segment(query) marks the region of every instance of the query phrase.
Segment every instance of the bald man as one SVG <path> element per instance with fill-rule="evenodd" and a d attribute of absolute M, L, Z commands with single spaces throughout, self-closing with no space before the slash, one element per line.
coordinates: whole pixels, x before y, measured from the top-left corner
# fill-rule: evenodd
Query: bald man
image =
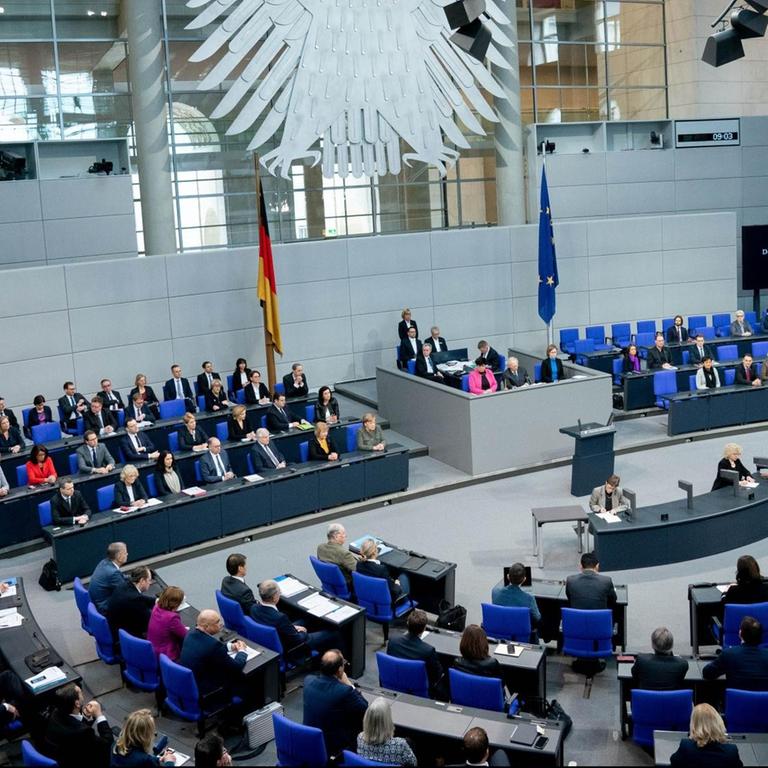
<path fill-rule="evenodd" d="M 215 437 L 211 437 L 208 441 L 208 451 L 200 460 L 200 467 L 203 482 L 207 484 L 226 481 L 235 478 L 226 450 L 221 447 L 221 443 L 219 439 Z"/>

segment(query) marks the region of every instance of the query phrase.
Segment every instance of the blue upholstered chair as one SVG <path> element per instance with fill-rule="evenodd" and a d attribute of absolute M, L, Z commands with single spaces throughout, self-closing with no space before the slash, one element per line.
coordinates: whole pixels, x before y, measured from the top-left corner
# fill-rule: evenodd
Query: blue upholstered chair
<path fill-rule="evenodd" d="M 377 664 L 379 675 L 379 685 L 384 688 L 429 699 L 429 685 L 426 664 L 423 660 L 410 660 L 397 658 L 389 655 L 380 650 L 376 655 Z"/>
<path fill-rule="evenodd" d="M 632 721 L 632 733 L 634 741 L 643 747 L 654 748 L 654 730 L 677 731 L 688 731 L 693 705 L 693 690 L 657 691 L 634 689 L 631 693 Z"/>
<path fill-rule="evenodd" d="M 216 590 L 215 595 L 218 608 L 225 625 L 228 629 L 241 635 L 245 635 L 244 614 L 240 603 L 223 595 L 220 590 Z"/>
<path fill-rule="evenodd" d="M 313 556 L 309 556 L 310 561 L 313 568 L 321 583 L 322 589 L 326 592 L 342 599 L 349 600 L 351 596 L 345 577 L 340 567 L 336 564 L 324 562 Z"/>
<path fill-rule="evenodd" d="M 320 729 L 293 722 L 279 713 L 273 713 L 273 723 L 278 764 L 282 766 L 325 766 L 328 762 L 328 757 L 325 745 L 323 733 Z"/>
<path fill-rule="evenodd" d="M 121 659 L 110 628 L 107 619 L 98 611 L 93 603 L 89 603 L 87 610 L 88 612 L 88 625 L 95 642 L 97 654 L 102 661 L 108 665 L 112 665 L 120 663 Z"/>
<path fill-rule="evenodd" d="M 393 602 L 388 583 L 386 579 L 366 576 L 353 571 L 352 578 L 358 604 L 366 610 L 367 619 L 382 624 L 385 643 L 389 638 L 389 623 L 409 612 L 418 605 L 409 597 L 397 603 Z"/>
<path fill-rule="evenodd" d="M 529 643 L 531 637 L 531 624 L 530 609 L 526 607 L 516 607 L 500 606 L 486 603 L 482 603 L 482 627 L 488 635 L 498 639 Z"/>
<path fill-rule="evenodd" d="M 760 691 L 750 691 L 727 688 L 725 694 L 725 720 L 729 733 L 768 733 L 768 692 Z"/>

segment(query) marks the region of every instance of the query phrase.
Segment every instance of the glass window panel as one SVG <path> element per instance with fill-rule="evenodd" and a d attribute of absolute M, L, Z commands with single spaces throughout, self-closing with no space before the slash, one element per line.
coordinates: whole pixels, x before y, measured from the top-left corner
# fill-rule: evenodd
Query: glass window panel
<path fill-rule="evenodd" d="M 528 86 L 532 85 L 532 62 L 531 43 L 521 43 L 519 46 L 519 70 L 520 84 L 523 86 Z"/>
<path fill-rule="evenodd" d="M 558 49 L 558 61 L 559 81 L 561 85 L 572 86 L 584 86 L 597 83 L 597 57 L 595 53 L 594 46 L 577 44 L 559 44 Z"/>
<path fill-rule="evenodd" d="M 655 89 L 610 89 L 608 93 L 610 108 L 610 119 L 604 116 L 605 108 L 603 105 L 603 114 L 599 119 L 624 120 L 657 119 L 666 118 L 666 90 L 662 88 Z"/>
<path fill-rule="evenodd" d="M 528 8 L 520 8 L 520 0 L 518 0 L 517 11 L 516 9 L 517 19 L 517 24 L 518 40 L 531 40 L 531 33 L 530 18 Z M 505 13 L 509 13 L 508 7 L 509 5 L 509 0 L 507 0 L 505 11 Z"/>
<path fill-rule="evenodd" d="M 58 105 L 56 99 L 46 98 L 8 99 L 0 98 L 0 140 L 5 141 L 61 139 L 58 121 Z"/>
<path fill-rule="evenodd" d="M 462 182 L 460 187 L 461 199 L 461 225 L 483 225 L 490 222 L 486 205 L 485 186 L 484 182 Z M 495 221 L 496 217 L 494 212 L 493 220 Z"/>
<path fill-rule="evenodd" d="M 167 34 L 169 39 L 178 39 L 191 40 L 198 39 L 202 40 L 207 39 L 225 16 L 225 13 L 214 23 L 200 29 L 186 29 L 187 25 L 203 10 L 202 6 L 198 8 L 188 8 L 185 0 L 166 0 L 166 16 Z"/>
<path fill-rule="evenodd" d="M 654 3 L 632 2 L 617 2 L 613 0 L 607 0 L 602 11 L 602 4 L 596 4 L 596 18 L 599 23 L 604 18 L 607 37 L 598 39 L 617 45 L 633 43 L 664 44 L 664 21 L 662 4 Z"/>
<path fill-rule="evenodd" d="M 132 137 L 132 122 L 129 96 L 63 96 L 62 103 L 65 139 L 118 138 Z"/>
<path fill-rule="evenodd" d="M 54 5 L 56 24 L 56 34 L 59 39 L 114 39 L 119 37 L 119 20 L 120 0 L 56 0 Z"/>
<path fill-rule="evenodd" d="M 4 13 L 0 15 L 0 40 L 52 39 L 52 29 L 49 0 L 4 0 L 0 4 L 4 9 Z"/>
<path fill-rule="evenodd" d="M 54 70 L 54 53 L 52 43 L 33 43 L 0 43 L 0 97 L 7 96 L 36 96 L 45 95 L 46 89 L 43 83 Z"/>
<path fill-rule="evenodd" d="M 666 77 L 664 49 L 660 47 L 632 46 L 622 46 L 617 50 L 612 51 L 607 54 L 609 87 L 643 87 L 664 86 Z"/>
<path fill-rule="evenodd" d="M 568 8 L 562 8 L 560 0 L 533 0 L 533 39 L 545 43 L 564 41 L 586 42 L 596 40 L 595 11 L 595 0 L 574 0 L 568 3 Z"/>
<path fill-rule="evenodd" d="M 128 93 L 127 66 L 127 46 L 123 41 L 111 42 L 84 42 L 75 43 L 58 43 L 59 69 L 60 74 L 59 85 L 62 94 L 113 93 L 111 92 Z"/>

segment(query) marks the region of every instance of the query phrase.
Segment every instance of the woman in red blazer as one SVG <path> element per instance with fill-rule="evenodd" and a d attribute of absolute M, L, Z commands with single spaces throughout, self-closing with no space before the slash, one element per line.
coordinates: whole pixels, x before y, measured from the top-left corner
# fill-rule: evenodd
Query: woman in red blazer
<path fill-rule="evenodd" d="M 147 639 L 151 643 L 156 654 L 165 653 L 171 660 L 176 661 L 180 656 L 182 644 L 189 630 L 184 625 L 178 612 L 178 608 L 184 601 L 184 592 L 177 586 L 167 586 L 159 596 L 157 602 L 152 610 L 147 632 Z"/>
<path fill-rule="evenodd" d="M 57 480 L 57 474 L 47 449 L 44 445 L 37 444 L 33 446 L 30 455 L 30 460 L 26 462 L 26 467 L 29 485 L 55 484 Z"/>
<path fill-rule="evenodd" d="M 498 385 L 495 377 L 492 371 L 486 365 L 485 358 L 479 357 L 475 360 L 476 368 L 470 372 L 468 382 L 470 392 L 476 395 L 480 395 L 497 391 Z"/>

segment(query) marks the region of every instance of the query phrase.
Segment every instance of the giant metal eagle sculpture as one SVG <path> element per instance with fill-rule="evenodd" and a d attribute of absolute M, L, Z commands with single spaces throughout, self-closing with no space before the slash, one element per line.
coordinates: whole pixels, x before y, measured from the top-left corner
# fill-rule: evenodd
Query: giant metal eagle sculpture
<path fill-rule="evenodd" d="M 225 12 L 229 13 L 190 59 L 201 62 L 226 47 L 220 59 L 198 86 L 201 90 L 219 87 L 231 77 L 227 92 L 210 117 L 221 118 L 233 110 L 253 88 L 226 133 L 242 133 L 265 116 L 247 148 L 256 150 L 282 129 L 279 145 L 262 156 L 261 161 L 272 174 L 279 172 L 287 178 L 293 161 L 311 156 L 316 166 L 321 153 L 310 149 L 321 138 L 323 176 L 368 176 L 401 172 L 400 138 L 414 151 L 403 154 L 402 162 L 420 161 L 435 166 L 443 176 L 459 155 L 446 141 L 464 149 L 470 146 L 456 123 L 456 117 L 474 134 L 486 134 L 472 110 L 491 122 L 498 119 L 478 87 L 501 99 L 505 93 L 485 65 L 454 43 L 442 0 L 189 0 L 188 7 L 203 9 L 187 28 L 205 28 Z M 486 0 L 481 24 L 493 36 L 486 55 L 491 63 L 502 68 L 510 68 L 496 46 L 513 46 L 500 27 L 510 22 L 493 0 Z M 231 79 L 232 71 L 242 66 L 240 74 Z"/>

